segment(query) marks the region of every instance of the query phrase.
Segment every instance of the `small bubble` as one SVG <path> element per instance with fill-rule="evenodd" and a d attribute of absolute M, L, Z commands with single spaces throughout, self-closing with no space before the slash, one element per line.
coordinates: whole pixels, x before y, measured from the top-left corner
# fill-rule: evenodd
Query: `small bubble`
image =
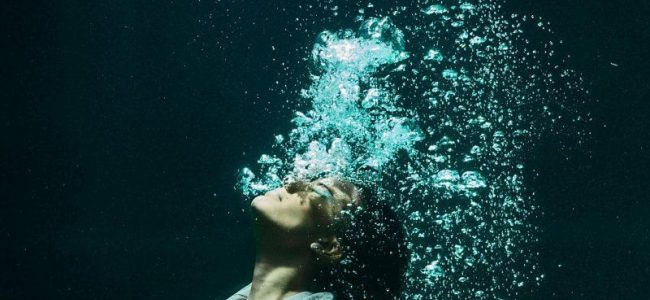
<path fill-rule="evenodd" d="M 442 73 L 443 78 L 448 80 L 452 80 L 457 78 L 459 73 L 452 69 L 445 69 Z"/>
<path fill-rule="evenodd" d="M 438 4 L 436 4 L 429 6 L 421 11 L 427 15 L 436 14 L 443 14 L 449 11 L 448 10 L 448 9 L 442 5 Z"/>

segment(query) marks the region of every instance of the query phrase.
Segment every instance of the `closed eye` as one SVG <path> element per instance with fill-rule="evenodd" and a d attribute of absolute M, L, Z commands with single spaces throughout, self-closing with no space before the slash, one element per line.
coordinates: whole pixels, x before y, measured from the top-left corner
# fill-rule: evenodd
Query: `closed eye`
<path fill-rule="evenodd" d="M 314 191 L 321 196 L 328 200 L 332 200 L 333 198 L 333 194 L 331 189 L 326 185 L 321 182 L 319 182 L 315 187 L 314 185 L 313 191 Z"/>

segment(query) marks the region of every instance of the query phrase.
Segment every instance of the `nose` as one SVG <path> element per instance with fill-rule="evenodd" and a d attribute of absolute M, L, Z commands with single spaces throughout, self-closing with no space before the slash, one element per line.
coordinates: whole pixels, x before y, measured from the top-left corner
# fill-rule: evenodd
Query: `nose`
<path fill-rule="evenodd" d="M 285 195 L 286 191 L 283 187 L 281 187 L 269 191 L 265 194 L 280 201 L 284 200 L 283 199 L 283 195 Z"/>

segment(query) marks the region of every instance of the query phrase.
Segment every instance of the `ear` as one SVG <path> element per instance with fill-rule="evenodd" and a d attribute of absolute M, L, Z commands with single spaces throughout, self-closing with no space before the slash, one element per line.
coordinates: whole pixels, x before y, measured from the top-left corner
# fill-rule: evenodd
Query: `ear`
<path fill-rule="evenodd" d="M 342 255 L 342 250 L 339 242 L 336 237 L 331 237 L 327 238 L 321 238 L 314 242 L 310 244 L 311 251 L 315 256 L 317 261 L 322 262 L 328 263 L 332 263 L 336 262 L 341 259 Z"/>

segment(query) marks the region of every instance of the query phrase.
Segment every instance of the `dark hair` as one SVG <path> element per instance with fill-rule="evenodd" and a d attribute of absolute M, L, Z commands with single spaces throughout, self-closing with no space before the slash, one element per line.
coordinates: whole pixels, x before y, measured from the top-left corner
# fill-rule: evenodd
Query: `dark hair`
<path fill-rule="evenodd" d="M 343 255 L 342 259 L 333 265 L 327 266 L 320 270 L 317 282 L 322 289 L 334 293 L 337 299 L 395 299 L 399 297 L 403 286 L 404 274 L 409 257 L 408 251 L 405 244 L 405 235 L 403 225 L 388 205 L 378 199 L 374 189 L 357 186 L 360 191 L 360 199 L 359 204 L 342 212 L 341 226 L 337 226 L 336 234 L 341 244 Z"/>

